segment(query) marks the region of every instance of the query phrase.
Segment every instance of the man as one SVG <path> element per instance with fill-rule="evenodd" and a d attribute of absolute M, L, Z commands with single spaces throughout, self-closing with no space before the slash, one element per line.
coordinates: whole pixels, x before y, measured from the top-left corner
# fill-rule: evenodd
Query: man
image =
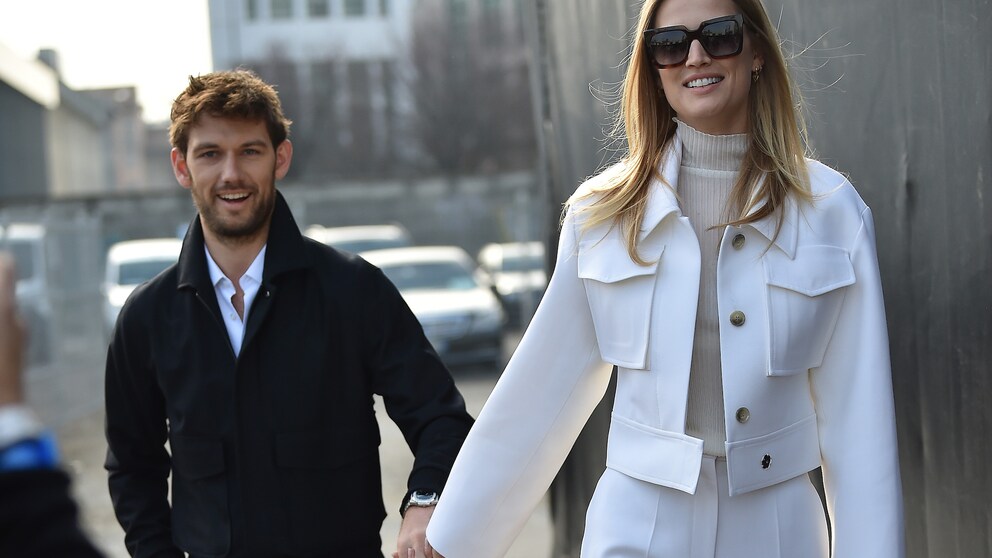
<path fill-rule="evenodd" d="M 44 558 L 61 557 L 96 558 L 101 556 L 80 531 L 77 521 L 77 509 L 69 494 L 69 477 L 58 468 L 54 439 L 25 403 L 22 382 L 22 367 L 24 351 L 24 330 L 17 315 L 15 289 L 16 278 L 12 261 L 6 254 L 0 253 L 0 556 L 27 558 Z"/>
<path fill-rule="evenodd" d="M 363 260 L 303 238 L 274 182 L 286 176 L 292 156 L 288 124 L 274 90 L 249 71 L 233 71 L 197 76 L 174 102 L 171 117 L 172 166 L 179 184 L 190 190 L 198 213 L 187 233 L 178 263 L 135 291 L 122 310 L 109 349 L 106 373 L 108 468 L 111 496 L 133 557 L 198 557 L 381 556 L 379 530 L 385 514 L 381 494 L 378 427 L 373 411 L 373 393 L 382 394 L 389 417 L 398 424 L 415 456 L 397 547 L 399 555 L 431 556 L 423 541 L 426 525 L 455 456 L 472 422 L 462 399 L 411 311 L 381 272 Z M 171 507 L 166 492 L 172 472 Z"/>

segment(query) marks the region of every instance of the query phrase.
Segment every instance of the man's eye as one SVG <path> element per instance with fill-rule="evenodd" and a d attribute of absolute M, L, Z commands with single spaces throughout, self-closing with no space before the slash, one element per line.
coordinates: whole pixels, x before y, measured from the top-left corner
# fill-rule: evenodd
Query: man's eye
<path fill-rule="evenodd" d="M 218 152 L 214 151 L 204 151 L 204 152 L 199 153 L 198 158 L 212 158 L 216 156 Z"/>
<path fill-rule="evenodd" d="M 260 151 L 256 149 L 252 148 L 248 148 L 243 151 L 247 155 L 256 155 L 260 153 Z"/>

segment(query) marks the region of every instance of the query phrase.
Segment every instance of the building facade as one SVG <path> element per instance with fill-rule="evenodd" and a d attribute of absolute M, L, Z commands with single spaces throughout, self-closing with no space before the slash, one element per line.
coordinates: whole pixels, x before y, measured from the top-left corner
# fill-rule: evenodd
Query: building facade
<path fill-rule="evenodd" d="M 412 2 L 405 0 L 209 0 L 214 69 L 221 70 L 247 66 L 278 87 L 286 115 L 294 121 L 293 138 L 297 146 L 292 179 L 320 178 L 328 176 L 373 174 L 399 155 L 399 115 L 410 110 L 404 69 L 411 32 L 410 15 Z"/>

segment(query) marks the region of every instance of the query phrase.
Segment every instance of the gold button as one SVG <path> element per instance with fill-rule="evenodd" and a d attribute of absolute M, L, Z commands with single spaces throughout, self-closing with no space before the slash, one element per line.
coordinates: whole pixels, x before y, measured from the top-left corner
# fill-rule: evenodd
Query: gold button
<path fill-rule="evenodd" d="M 732 325 L 739 327 L 745 323 L 745 314 L 740 311 L 733 311 L 730 316 L 730 321 Z"/>
<path fill-rule="evenodd" d="M 745 407 L 740 407 L 736 412 L 736 419 L 739 423 L 743 424 L 748 422 L 750 415 L 749 409 Z"/>
<path fill-rule="evenodd" d="M 733 248 L 740 250 L 744 245 L 746 241 L 746 237 L 742 234 L 738 234 L 733 237 L 732 244 Z"/>

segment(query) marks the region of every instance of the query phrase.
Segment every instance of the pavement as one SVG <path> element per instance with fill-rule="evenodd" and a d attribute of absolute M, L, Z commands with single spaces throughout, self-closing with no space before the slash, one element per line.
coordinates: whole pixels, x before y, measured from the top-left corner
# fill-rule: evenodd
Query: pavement
<path fill-rule="evenodd" d="M 103 468 L 106 446 L 103 431 L 102 377 L 103 363 L 101 358 L 91 355 L 87 357 L 78 356 L 61 365 L 56 364 L 29 369 L 26 380 L 29 400 L 46 422 L 53 426 L 59 439 L 63 462 L 73 479 L 73 491 L 80 508 L 82 526 L 99 548 L 110 558 L 126 558 L 128 554 L 123 543 L 123 532 L 115 518 L 107 490 L 106 473 Z M 398 428 L 386 418 L 381 399 L 376 397 L 376 416 L 385 418 L 379 422 L 382 440 L 380 451 L 383 473 L 383 496 L 388 514 L 381 531 L 384 555 L 388 557 L 395 548 L 395 541 L 399 528 L 398 504 L 404 493 L 413 458 Z M 546 497 L 527 523 L 511 550 L 505 555 L 509 558 L 544 558 L 550 556 L 552 531 Z M 498 372 L 491 370 L 456 370 L 453 375 L 471 414 L 477 416 L 498 378 Z M 510 334 L 505 343 L 507 354 L 515 347 L 518 336 Z"/>

